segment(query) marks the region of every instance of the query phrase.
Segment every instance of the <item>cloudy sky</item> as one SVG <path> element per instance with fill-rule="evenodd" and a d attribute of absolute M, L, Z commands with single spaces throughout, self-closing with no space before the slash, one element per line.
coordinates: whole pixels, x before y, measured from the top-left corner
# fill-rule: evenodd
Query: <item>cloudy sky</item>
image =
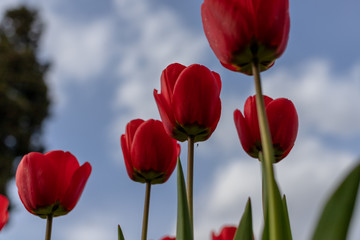
<path fill-rule="evenodd" d="M 195 237 L 200 240 L 210 239 L 211 230 L 217 232 L 225 225 L 237 225 L 248 197 L 252 199 L 255 236 L 259 236 L 261 228 L 261 184 L 259 163 L 245 154 L 241 148 L 233 122 L 233 111 L 237 108 L 242 109 L 247 97 L 254 94 L 252 78 L 238 73 L 234 73 L 222 68 L 210 48 L 202 30 L 200 11 L 201 0 L 170 1 L 166 0 L 0 0 L 0 14 L 8 8 L 23 3 L 38 8 L 46 26 L 41 51 L 41 58 L 52 60 L 53 66 L 47 80 L 53 101 L 52 114 L 45 126 L 44 137 L 48 150 L 60 149 L 72 152 L 82 164 L 87 161 L 92 164 L 93 170 L 82 196 L 75 209 L 66 216 L 54 219 L 53 240 L 93 240 L 117 238 L 117 224 L 121 225 L 127 240 L 140 239 L 145 185 L 130 181 L 126 173 L 119 141 L 120 135 L 124 133 L 126 123 L 135 118 L 160 118 L 153 97 L 153 89 L 159 89 L 161 72 L 169 63 L 178 62 L 186 65 L 200 63 L 219 73 L 222 79 L 222 114 L 217 130 L 208 141 L 200 143 L 195 149 Z M 333 187 L 356 161 L 360 155 L 360 55 L 359 47 L 360 33 L 358 29 L 360 2 L 356 0 L 304 0 L 290 2 L 291 26 L 288 48 L 272 69 L 262 74 L 265 94 L 274 98 L 285 97 L 293 101 L 298 111 L 300 125 L 296 144 L 290 155 L 275 167 L 281 190 L 287 195 L 292 229 L 295 240 L 309 239 L 322 204 Z M 174 235 L 176 226 L 176 178 L 174 174 L 166 184 L 153 186 L 150 207 L 149 239 L 156 240 L 168 234 Z M 0 239 L 12 240 L 29 239 L 43 239 L 45 229 L 45 221 L 27 212 L 19 200 L 14 182 L 10 184 L 11 198 L 15 205 L 8 225 L 0 234 Z M 360 238 L 360 206 L 357 206 L 349 239 L 355 240 Z M 186 165 L 186 145 L 182 144 L 182 163 Z"/>

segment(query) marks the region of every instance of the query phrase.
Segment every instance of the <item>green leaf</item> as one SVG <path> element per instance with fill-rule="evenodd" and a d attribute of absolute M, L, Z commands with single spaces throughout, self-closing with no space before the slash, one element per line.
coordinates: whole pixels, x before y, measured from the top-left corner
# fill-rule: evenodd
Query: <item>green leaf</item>
<path fill-rule="evenodd" d="M 251 200 L 249 198 L 246 205 L 243 215 L 241 219 L 238 227 L 234 237 L 234 240 L 253 240 L 252 220 Z"/>
<path fill-rule="evenodd" d="M 273 167 L 271 164 L 270 168 L 267 167 L 264 160 L 261 154 L 259 156 L 261 161 L 262 167 L 263 197 L 264 219 L 265 224 L 262 239 L 265 240 L 291 240 L 291 230 L 287 228 L 291 225 L 286 223 L 290 220 L 288 220 L 288 216 L 284 209 L 283 203 L 278 186 L 276 182 L 275 177 L 273 171 Z"/>
<path fill-rule="evenodd" d="M 177 220 L 177 230 L 176 239 L 179 240 L 193 240 L 193 231 L 192 226 L 190 220 L 190 216 L 188 206 L 187 197 L 183 172 L 181 164 L 180 159 L 178 159 L 177 168 L 178 169 L 177 176 L 177 189 L 178 199 Z"/>
<path fill-rule="evenodd" d="M 287 239 L 292 239 L 292 236 L 290 222 L 288 212 L 286 197 L 287 196 L 283 195 L 282 204 L 283 202 L 283 211 L 285 223 L 284 229 L 287 236 Z"/>
<path fill-rule="evenodd" d="M 125 239 L 122 232 L 120 225 L 118 225 L 118 240 L 125 240 Z"/>
<path fill-rule="evenodd" d="M 334 192 L 326 204 L 324 208 L 313 235 L 312 240 L 341 240 L 346 239 L 349 226 L 351 220 L 359 186 L 360 178 L 360 164 L 358 164 L 347 176 Z"/>
<path fill-rule="evenodd" d="M 262 240 L 268 240 L 270 239 L 269 232 L 269 224 L 268 215 L 265 216 L 264 227 L 262 236 Z"/>

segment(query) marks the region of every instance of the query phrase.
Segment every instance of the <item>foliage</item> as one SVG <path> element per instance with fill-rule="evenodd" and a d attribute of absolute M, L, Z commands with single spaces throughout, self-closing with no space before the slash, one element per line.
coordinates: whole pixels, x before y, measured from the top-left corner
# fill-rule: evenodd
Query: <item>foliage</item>
<path fill-rule="evenodd" d="M 4 16 L 0 24 L 0 130 L 0 194 L 6 194 L 6 183 L 14 174 L 14 167 L 21 156 L 29 152 L 43 152 L 44 146 L 41 139 L 42 125 L 44 120 L 48 115 L 50 102 L 48 94 L 48 88 L 45 81 L 46 74 L 50 66 L 48 62 L 40 61 L 38 57 L 39 51 L 38 46 L 43 29 L 43 25 L 38 15 L 37 11 L 22 6 L 7 11 Z"/>

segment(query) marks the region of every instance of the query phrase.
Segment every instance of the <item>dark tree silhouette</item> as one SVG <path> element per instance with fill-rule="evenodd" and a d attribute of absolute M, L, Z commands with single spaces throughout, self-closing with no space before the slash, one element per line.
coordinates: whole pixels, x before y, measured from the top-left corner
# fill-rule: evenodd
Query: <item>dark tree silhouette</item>
<path fill-rule="evenodd" d="M 48 115 L 48 110 L 50 102 L 45 81 L 46 73 L 49 68 L 49 62 L 41 62 L 38 58 L 38 47 L 43 27 L 42 21 L 40 19 L 36 10 L 31 10 L 24 6 L 21 6 L 17 8 L 8 10 L 5 14 L 0 24 L 0 193 L 6 195 L 6 187 L 8 180 L 13 177 L 18 162 L 23 155 L 33 151 L 43 152 L 44 146 L 41 138 L 42 124 L 44 120 Z"/>

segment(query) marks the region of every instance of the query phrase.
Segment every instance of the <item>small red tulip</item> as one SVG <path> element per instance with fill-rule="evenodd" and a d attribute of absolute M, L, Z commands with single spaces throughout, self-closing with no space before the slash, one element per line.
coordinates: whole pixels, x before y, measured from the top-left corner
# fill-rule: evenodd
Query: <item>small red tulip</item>
<path fill-rule="evenodd" d="M 225 226 L 221 231 L 221 232 L 217 237 L 213 231 L 212 235 L 212 240 L 233 240 L 234 237 L 236 232 L 237 228 L 232 226 Z"/>
<path fill-rule="evenodd" d="M 290 24 L 289 9 L 289 0 L 283 0 L 205 0 L 201 7 L 201 13 L 204 31 L 210 45 L 216 56 L 223 65 L 230 70 L 252 75 L 251 63 L 255 61 L 259 62 L 260 70 L 263 71 L 269 68 L 273 65 L 276 58 L 280 57 L 285 50 L 287 44 Z"/>
<path fill-rule="evenodd" d="M 80 167 L 76 158 L 70 152 L 56 151 L 51 151 L 45 154 L 34 152 L 29 153 L 23 157 L 16 171 L 16 183 L 20 198 L 26 209 L 33 214 L 45 218 L 49 215 L 58 216 L 65 215 L 73 209 L 78 201 L 81 195 L 91 171 L 91 165 L 87 162 Z"/>
<path fill-rule="evenodd" d="M 187 67 L 177 63 L 169 65 L 162 73 L 161 78 L 161 92 L 159 95 L 157 90 L 154 90 L 154 95 L 159 111 L 160 115 L 165 127 L 166 132 L 174 138 L 180 141 L 184 141 L 193 136 L 195 142 L 207 140 L 211 135 L 215 129 L 220 118 L 221 110 L 220 92 L 221 90 L 221 80 L 219 74 L 211 71 L 204 66 L 198 64 L 194 64 Z"/>
<path fill-rule="evenodd" d="M 277 162 L 286 157 L 294 145 L 298 130 L 298 116 L 294 105 L 290 100 L 283 98 L 273 100 L 270 97 L 264 96 L 265 107 L 272 139 L 273 149 L 274 147 L 275 161 Z M 261 151 L 261 140 L 258 121 L 255 96 L 251 96 L 246 101 L 244 108 L 244 115 L 238 110 L 234 110 L 234 119 L 239 138 L 244 150 L 251 156 L 255 158 L 258 158 L 259 151 Z"/>
<path fill-rule="evenodd" d="M 9 202 L 7 198 L 5 196 L 1 195 L 0 196 L 0 231 L 6 224 L 8 220 L 9 215 L 8 210 Z"/>
<path fill-rule="evenodd" d="M 180 145 L 166 133 L 162 122 L 157 120 L 152 119 L 145 121 L 141 119 L 136 119 L 131 121 L 127 124 L 125 133 L 121 137 L 121 145 L 124 157 L 124 159 L 128 175 L 132 180 L 143 183 L 148 182 L 152 184 L 165 183 L 170 176 L 175 168 L 180 151 Z"/>
<path fill-rule="evenodd" d="M 174 237 L 170 237 L 166 236 L 168 237 L 164 237 L 160 240 L 176 240 L 176 238 Z"/>

